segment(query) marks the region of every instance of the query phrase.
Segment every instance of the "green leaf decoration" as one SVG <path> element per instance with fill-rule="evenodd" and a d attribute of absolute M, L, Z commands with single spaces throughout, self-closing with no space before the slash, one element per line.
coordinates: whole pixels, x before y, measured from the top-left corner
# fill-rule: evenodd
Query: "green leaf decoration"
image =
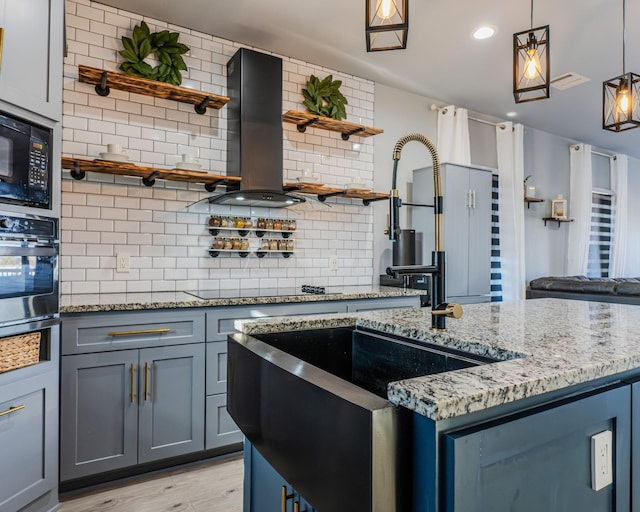
<path fill-rule="evenodd" d="M 140 25 L 136 25 L 132 32 L 132 37 L 122 36 L 123 49 L 118 52 L 125 61 L 119 65 L 119 69 L 128 75 L 150 79 L 178 85 L 182 83 L 181 71 L 187 71 L 187 66 L 181 55 L 190 51 L 190 47 L 178 42 L 180 33 L 163 30 L 152 34 L 149 27 L 143 20 Z M 143 60 L 152 54 L 160 64 L 154 67 Z"/>
<path fill-rule="evenodd" d="M 304 99 L 303 104 L 311 113 L 339 120 L 347 119 L 345 106 L 349 102 L 339 90 L 342 84 L 341 80 L 334 80 L 331 74 L 321 80 L 318 77 L 311 75 L 302 91 Z"/>

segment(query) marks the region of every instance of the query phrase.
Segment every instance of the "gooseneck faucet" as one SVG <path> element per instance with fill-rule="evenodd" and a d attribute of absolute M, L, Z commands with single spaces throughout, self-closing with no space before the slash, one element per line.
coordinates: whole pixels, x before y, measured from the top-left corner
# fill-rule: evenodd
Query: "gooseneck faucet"
<path fill-rule="evenodd" d="M 400 138 L 395 144 L 393 152 L 394 167 L 393 168 L 392 187 L 390 194 L 389 238 L 394 242 L 400 237 L 399 210 L 401 203 L 397 187 L 397 169 L 403 147 L 409 142 L 414 141 L 422 143 L 429 151 L 432 157 L 434 185 L 434 228 L 435 239 L 431 265 L 420 265 L 390 266 L 385 270 L 388 275 L 396 276 L 413 274 L 428 273 L 432 275 L 432 292 L 431 296 L 432 312 L 432 328 L 439 330 L 446 330 L 446 316 L 458 318 L 462 315 L 462 309 L 459 304 L 446 304 L 445 281 L 445 255 L 442 239 L 443 215 L 443 199 L 439 157 L 435 146 L 430 139 L 420 133 L 413 133 Z"/>

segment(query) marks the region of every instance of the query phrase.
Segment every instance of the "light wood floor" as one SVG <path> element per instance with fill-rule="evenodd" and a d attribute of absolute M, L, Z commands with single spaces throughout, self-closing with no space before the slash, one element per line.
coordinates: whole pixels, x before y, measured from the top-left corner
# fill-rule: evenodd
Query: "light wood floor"
<path fill-rule="evenodd" d="M 242 508 L 242 487 L 243 465 L 242 457 L 238 456 L 220 461 L 195 465 L 183 469 L 160 473 L 155 476 L 131 480 L 98 490 L 72 496 L 62 497 L 63 505 L 61 512 L 100 512 L 107 511 L 132 512 L 240 512 Z"/>

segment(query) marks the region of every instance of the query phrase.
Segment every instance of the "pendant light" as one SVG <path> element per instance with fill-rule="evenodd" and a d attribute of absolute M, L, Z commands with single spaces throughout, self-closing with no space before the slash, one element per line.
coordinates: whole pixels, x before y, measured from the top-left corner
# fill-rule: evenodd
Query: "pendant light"
<path fill-rule="evenodd" d="M 515 102 L 520 103 L 549 98 L 550 82 L 549 26 L 549 25 L 533 28 L 533 0 L 531 0 L 531 28 L 514 34 L 513 39 L 514 73 L 513 91 Z"/>
<path fill-rule="evenodd" d="M 366 0 L 366 44 L 367 52 L 400 49 L 406 49 L 408 30 L 408 0 Z"/>
<path fill-rule="evenodd" d="M 626 74 L 625 67 L 625 36 L 626 12 L 625 0 L 623 0 L 623 53 L 622 51 L 623 74 L 619 76 L 603 82 L 603 129 L 619 132 L 634 128 L 640 127 L 640 76 L 630 72 Z"/>

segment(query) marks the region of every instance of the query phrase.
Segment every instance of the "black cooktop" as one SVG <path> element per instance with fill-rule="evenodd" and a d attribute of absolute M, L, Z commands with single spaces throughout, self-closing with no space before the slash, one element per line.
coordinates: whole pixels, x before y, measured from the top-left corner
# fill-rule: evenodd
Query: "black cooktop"
<path fill-rule="evenodd" d="M 331 288 L 307 285 L 304 285 L 300 288 L 289 287 L 281 288 L 240 289 L 222 290 L 211 290 L 187 291 L 186 293 L 205 300 L 210 300 L 224 298 L 265 297 L 299 296 L 320 295 L 330 294 L 332 295 L 341 294 L 341 292 Z"/>

